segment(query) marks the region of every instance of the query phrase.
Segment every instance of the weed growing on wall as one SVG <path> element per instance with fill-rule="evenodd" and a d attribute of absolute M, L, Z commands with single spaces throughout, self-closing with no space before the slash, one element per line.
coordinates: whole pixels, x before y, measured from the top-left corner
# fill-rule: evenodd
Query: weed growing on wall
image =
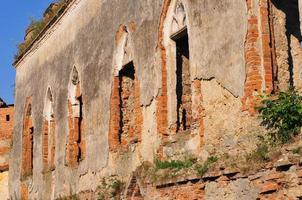
<path fill-rule="evenodd" d="M 294 154 L 301 154 L 302 152 L 302 147 L 300 146 L 298 147 L 293 149 L 292 152 Z"/>
<path fill-rule="evenodd" d="M 115 178 L 110 178 L 106 179 L 104 177 L 99 186 L 98 184 L 97 191 L 98 196 L 97 199 L 100 200 L 105 200 L 110 199 L 115 200 L 120 199 L 122 190 L 123 190 L 124 184 L 124 183 L 119 180 Z"/>
<path fill-rule="evenodd" d="M 163 169 L 174 169 L 179 170 L 192 167 L 196 161 L 197 160 L 193 158 L 182 161 L 180 160 L 162 161 L 158 159 L 155 159 L 155 168 L 156 170 Z"/>
<path fill-rule="evenodd" d="M 195 168 L 197 172 L 197 173 L 199 176 L 203 176 L 209 169 L 209 167 L 213 164 L 218 161 L 218 158 L 216 157 L 210 157 L 205 161 L 206 162 L 202 164 L 198 164 Z"/>
<path fill-rule="evenodd" d="M 257 148 L 250 153 L 246 155 L 246 159 L 248 163 L 259 162 L 264 162 L 269 161 L 269 148 L 268 144 L 261 140 L 262 141 L 257 144 Z"/>
<path fill-rule="evenodd" d="M 262 123 L 269 131 L 269 140 L 275 144 L 279 143 L 283 144 L 289 142 L 294 136 L 299 135 L 302 124 L 302 96 L 299 95 L 297 91 L 293 89 L 289 89 L 289 90 L 285 92 L 281 92 L 276 96 L 271 96 L 263 98 L 261 106 L 258 107 L 259 112 L 262 119 Z"/>
<path fill-rule="evenodd" d="M 32 19 L 30 25 L 28 26 L 28 30 L 32 30 L 32 34 L 30 38 L 27 40 L 21 43 L 17 46 L 18 50 L 17 54 L 15 55 L 15 59 L 18 59 L 22 54 L 26 52 L 27 49 L 31 44 L 38 36 L 52 19 L 57 15 L 62 13 L 62 9 L 67 7 L 68 0 L 58 0 L 54 2 L 58 5 L 54 8 L 50 14 L 49 12 L 50 17 L 48 18 L 36 19 L 38 20 Z"/>

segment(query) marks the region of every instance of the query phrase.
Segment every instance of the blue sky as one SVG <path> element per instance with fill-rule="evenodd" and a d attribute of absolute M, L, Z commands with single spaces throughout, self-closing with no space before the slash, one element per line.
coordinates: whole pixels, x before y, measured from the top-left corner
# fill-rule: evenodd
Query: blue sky
<path fill-rule="evenodd" d="M 15 70 L 12 65 L 13 58 L 17 50 L 16 45 L 22 41 L 24 37 L 24 33 L 32 18 L 36 19 L 41 18 L 44 11 L 53 0 L 6 0 L 1 2 L 0 15 L 0 80 L 0 96 L 5 102 L 10 104 L 14 103 L 13 95 L 15 78 Z"/>

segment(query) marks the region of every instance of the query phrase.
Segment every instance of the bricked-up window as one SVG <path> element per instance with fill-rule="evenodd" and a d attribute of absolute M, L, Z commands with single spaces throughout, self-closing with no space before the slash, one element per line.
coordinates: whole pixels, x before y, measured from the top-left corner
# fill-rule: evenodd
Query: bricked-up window
<path fill-rule="evenodd" d="M 44 108 L 44 114 L 43 135 L 42 146 L 43 160 L 44 170 L 46 171 L 55 169 L 55 122 L 53 110 L 53 98 L 52 93 L 50 89 L 48 89 L 46 97 L 46 100 Z"/>
<path fill-rule="evenodd" d="M 135 145 L 141 141 L 141 135 L 143 119 L 142 114 L 142 109 L 140 101 L 140 86 L 136 71 L 136 67 L 134 61 L 133 40 L 132 36 L 133 26 L 129 27 L 122 24 L 116 34 L 115 53 L 113 60 L 113 75 L 112 90 L 110 102 L 109 146 L 110 150 L 114 152 L 121 150 L 127 150 L 130 145 Z"/>
<path fill-rule="evenodd" d="M 189 44 L 188 40 L 187 29 L 185 29 L 179 33 L 172 38 L 176 43 L 176 86 L 177 108 L 177 131 L 182 131 L 190 129 L 192 111 L 191 107 L 192 103 L 191 96 L 191 79 L 190 72 L 189 49 Z"/>
<path fill-rule="evenodd" d="M 79 163 L 81 161 L 85 158 L 85 143 L 83 129 L 83 105 L 81 89 L 80 83 L 79 74 L 76 68 L 74 68 L 72 74 L 71 81 L 69 85 L 69 89 L 68 110 L 68 124 L 69 130 L 66 148 L 66 164 L 71 167 L 76 167 Z"/>
<path fill-rule="evenodd" d="M 135 114 L 134 116 L 135 110 L 134 104 L 135 98 L 134 94 L 135 92 L 135 87 L 134 83 L 135 75 L 135 70 L 133 64 L 133 62 L 128 63 L 130 64 L 125 65 L 121 71 L 119 73 L 119 86 L 120 108 L 120 122 L 119 139 L 120 143 L 125 144 L 127 144 L 132 138 L 134 134 L 133 134 L 135 130 Z"/>
<path fill-rule="evenodd" d="M 22 164 L 21 173 L 22 177 L 26 177 L 32 175 L 33 167 L 33 139 L 34 129 L 32 119 L 32 109 L 31 100 L 32 99 L 28 98 L 26 100 L 26 104 L 24 114 L 23 130 L 22 139 Z"/>

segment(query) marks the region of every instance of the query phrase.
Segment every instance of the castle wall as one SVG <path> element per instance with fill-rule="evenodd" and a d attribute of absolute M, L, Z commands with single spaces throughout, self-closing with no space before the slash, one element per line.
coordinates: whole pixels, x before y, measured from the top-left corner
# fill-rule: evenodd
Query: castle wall
<path fill-rule="evenodd" d="M 255 114 L 255 95 L 273 91 L 273 75 L 271 37 L 268 1 L 246 0 L 208 0 L 200 1 L 182 0 L 185 10 L 189 49 L 190 74 L 191 94 L 182 98 L 191 98 L 192 122 L 189 134 L 173 134 L 173 123 L 176 104 L 172 88 L 176 86 L 176 79 L 171 78 L 176 70 L 172 67 L 173 59 L 168 59 L 175 54 L 170 39 L 168 22 L 173 19 L 173 10 L 171 6 L 176 5 L 176 0 L 155 1 L 151 0 L 113 0 L 109 1 L 87 0 L 74 0 L 62 18 L 49 29 L 45 34 L 17 64 L 14 135 L 11 155 L 9 185 L 11 198 L 52 199 L 85 191 L 95 191 L 104 177 L 118 177 L 126 182 L 132 174 L 143 161 L 152 161 L 156 158 L 180 158 L 191 153 L 203 160 L 212 155 L 221 155 L 227 152 L 231 155 L 247 152 L 255 146 L 255 135 L 264 132 L 259 125 L 259 119 L 251 114 Z M 70 101 L 70 86 L 74 77 L 72 72 L 75 67 L 78 72 L 81 95 L 75 97 L 81 97 L 82 107 L 77 115 L 83 117 L 83 124 L 79 129 L 85 138 L 85 158 L 76 160 L 73 167 L 68 166 L 66 159 L 66 143 L 70 137 L 79 137 L 74 133 L 70 136 L 70 110 L 77 103 Z M 53 169 L 45 171 L 43 167 L 43 144 L 46 98 L 49 87 L 52 92 L 53 113 L 55 125 L 55 160 Z M 22 175 L 22 164 L 24 124 L 27 118 L 25 110 L 27 98 L 31 99 L 31 126 L 29 130 L 33 131 L 33 145 L 29 145 L 33 152 L 32 174 Z M 118 72 L 130 62 L 134 62 L 135 74 L 132 89 L 121 95 L 120 90 L 124 84 L 119 79 Z M 130 123 L 120 123 L 124 118 L 134 120 L 130 128 L 135 129 L 128 132 L 128 139 L 122 144 L 119 137 L 120 128 Z M 131 112 L 120 113 L 119 105 L 129 96 L 133 98 Z M 195 194 L 202 196 L 208 191 L 200 191 Z M 159 191 L 163 197 L 167 194 L 164 189 Z M 73 142 L 79 138 L 72 138 Z M 194 189 L 201 187 L 194 185 Z"/>

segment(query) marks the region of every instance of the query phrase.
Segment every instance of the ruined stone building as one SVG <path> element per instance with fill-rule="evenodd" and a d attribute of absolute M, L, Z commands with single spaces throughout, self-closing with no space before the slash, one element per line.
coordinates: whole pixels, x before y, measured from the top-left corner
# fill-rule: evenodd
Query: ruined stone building
<path fill-rule="evenodd" d="M 144 171 L 159 160 L 180 160 L 193 157 L 202 163 L 214 155 L 219 157 L 240 155 L 255 148 L 257 135 L 263 131 L 255 110 L 258 95 L 286 90 L 290 85 L 302 90 L 302 55 L 298 0 L 69 0 L 48 21 L 43 29 L 15 59 L 16 74 L 15 118 L 13 142 L 10 163 L 9 189 L 11 199 L 58 199 L 68 196 L 83 199 L 193 199 L 297 199 L 302 198 L 302 174 L 299 158 L 283 165 L 271 163 L 265 169 L 246 174 L 229 169 L 232 164 L 209 171 L 202 176 L 190 173 L 181 175 L 165 172 L 161 178 L 154 174 L 150 179 Z M 291 169 L 283 170 L 284 165 Z M 109 196 L 105 193 L 112 190 Z"/>
<path fill-rule="evenodd" d="M 0 199 L 6 199 L 9 197 L 8 188 L 8 181 L 9 159 L 9 155 L 12 144 L 13 127 L 14 117 L 14 106 L 12 105 L 7 105 L 0 97 Z"/>

